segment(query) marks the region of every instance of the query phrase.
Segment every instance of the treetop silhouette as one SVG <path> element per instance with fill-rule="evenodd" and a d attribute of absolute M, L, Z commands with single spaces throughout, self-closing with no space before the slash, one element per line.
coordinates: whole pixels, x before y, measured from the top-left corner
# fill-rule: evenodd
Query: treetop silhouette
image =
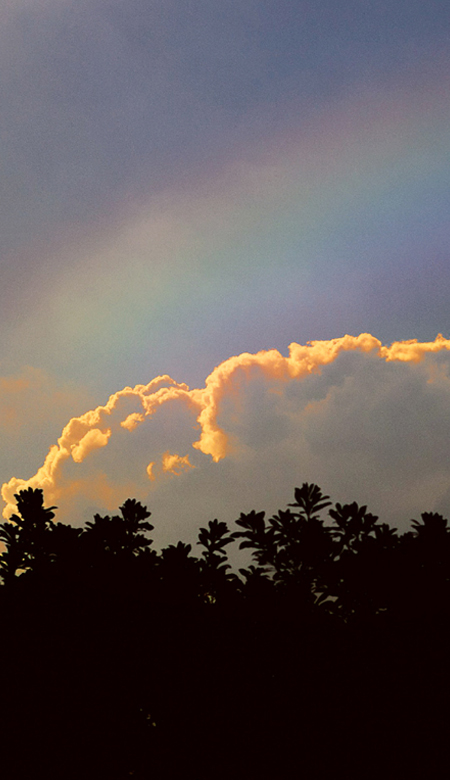
<path fill-rule="evenodd" d="M 80 529 L 54 521 L 56 507 L 45 507 L 42 491 L 30 489 L 16 494 L 17 512 L 0 529 L 5 550 L 0 557 L 0 597 L 2 693 L 0 700 L 0 732 L 4 777 L 20 780 L 34 776 L 36 764 L 50 780 L 108 777 L 167 780 L 188 775 L 202 778 L 287 777 L 302 771 L 307 777 L 328 778 L 338 766 L 347 779 L 388 775 L 394 763 L 402 776 L 437 776 L 435 764 L 444 754 L 439 735 L 445 727 L 441 714 L 450 692 L 447 657 L 450 652 L 450 529 L 444 516 L 426 511 L 402 535 L 356 503 L 336 504 L 316 485 L 307 483 L 295 489 L 293 502 L 267 519 L 265 511 L 242 512 L 234 527 L 216 518 L 199 529 L 196 546 L 182 541 L 154 550 L 149 509 L 129 498 L 114 516 L 97 515 Z M 249 554 L 249 564 L 234 573 L 227 556 L 234 543 Z M 410 734 L 419 730 L 421 735 L 412 748 Z"/>

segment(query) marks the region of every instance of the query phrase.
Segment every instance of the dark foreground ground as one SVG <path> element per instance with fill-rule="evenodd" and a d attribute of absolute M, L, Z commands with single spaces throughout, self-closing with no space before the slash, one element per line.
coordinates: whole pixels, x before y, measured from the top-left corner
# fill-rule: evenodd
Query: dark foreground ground
<path fill-rule="evenodd" d="M 41 776 L 49 778 L 234 778 L 283 777 L 328 778 L 336 773 L 345 778 L 390 777 L 439 777 L 448 760 L 449 708 L 449 637 L 445 619 L 439 619 L 349 626 L 329 617 L 304 616 L 291 603 L 202 605 L 121 598 L 94 592 L 48 593 L 29 588 L 12 595 L 2 593 L 0 661 L 1 679 L 0 728 L 2 776 L 11 780 Z"/>

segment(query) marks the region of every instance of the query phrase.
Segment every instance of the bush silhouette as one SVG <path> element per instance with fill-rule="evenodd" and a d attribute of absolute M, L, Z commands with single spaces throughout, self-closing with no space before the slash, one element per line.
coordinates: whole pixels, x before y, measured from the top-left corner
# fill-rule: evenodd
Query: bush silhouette
<path fill-rule="evenodd" d="M 51 778 L 200 778 L 328 777 L 337 770 L 347 778 L 390 776 L 435 776 L 446 751 L 450 601 L 450 536 L 447 519 L 436 513 L 423 513 L 403 535 L 355 503 L 334 505 L 317 485 L 305 483 L 294 491 L 294 501 L 268 519 L 262 510 L 239 515 L 234 529 L 216 518 L 199 530 L 195 557 L 192 544 L 181 541 L 158 551 L 153 548 L 149 510 L 133 498 L 124 502 L 116 516 L 96 516 L 81 529 L 54 521 L 56 507 L 45 508 L 42 491 L 30 488 L 17 494 L 17 513 L 0 525 L 0 539 L 6 547 L 0 557 L 1 674 L 0 726 L 3 776 L 12 780 L 42 775 Z M 235 542 L 250 555 L 247 566 L 233 573 L 226 553 Z"/>

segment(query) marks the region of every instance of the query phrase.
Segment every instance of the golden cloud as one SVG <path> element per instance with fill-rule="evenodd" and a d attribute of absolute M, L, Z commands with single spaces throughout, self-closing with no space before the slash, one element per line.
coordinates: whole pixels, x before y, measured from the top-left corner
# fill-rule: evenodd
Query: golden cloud
<path fill-rule="evenodd" d="M 189 462 L 189 456 L 180 456 L 177 454 L 170 454 L 167 450 L 162 457 L 162 468 L 163 472 L 178 475 L 184 470 L 195 467 Z"/>
<path fill-rule="evenodd" d="M 293 343 L 289 346 L 289 354 L 286 358 L 277 350 L 260 351 L 254 354 L 246 353 L 232 357 L 217 366 L 207 378 L 203 388 L 190 389 L 185 383 L 178 383 L 167 375 L 158 376 L 146 385 L 139 384 L 132 388 L 128 386 L 110 396 L 107 403 L 70 420 L 64 428 L 56 444 L 51 447 L 45 460 L 34 476 L 27 480 L 14 477 L 2 485 L 1 494 L 6 504 L 3 514 L 8 518 L 15 508 L 14 493 L 26 487 L 43 488 L 48 502 L 53 503 L 60 490 L 62 466 L 69 457 L 78 465 L 95 450 L 106 446 L 114 436 L 113 427 L 106 422 L 111 421 L 113 412 L 120 415 L 119 400 L 127 398 L 140 403 L 141 411 L 127 414 L 120 422 L 120 426 L 131 433 L 147 418 L 169 401 L 186 405 L 195 415 L 201 433 L 192 447 L 218 462 L 230 452 L 229 436 L 220 426 L 218 421 L 221 405 L 226 394 L 231 392 L 234 378 L 239 371 L 250 377 L 256 371 L 268 378 L 289 382 L 320 371 L 322 366 L 332 363 L 344 351 L 371 353 L 384 361 L 418 362 L 427 354 L 450 349 L 450 341 L 439 334 L 434 342 L 421 343 L 416 340 L 395 342 L 390 346 L 383 346 L 379 340 L 366 332 L 356 337 L 347 335 L 343 337 L 325 341 L 312 341 L 304 345 Z M 182 456 L 165 452 L 162 458 L 162 473 L 180 473 L 184 469 L 192 468 L 188 455 Z M 147 468 L 147 474 L 151 480 L 155 479 L 153 460 Z"/>
<path fill-rule="evenodd" d="M 73 460 L 77 463 L 81 463 L 87 455 L 95 449 L 103 447 L 107 445 L 112 431 L 109 429 L 103 432 L 97 428 L 93 428 L 86 433 L 79 442 L 79 443 L 72 447 L 71 453 Z"/>

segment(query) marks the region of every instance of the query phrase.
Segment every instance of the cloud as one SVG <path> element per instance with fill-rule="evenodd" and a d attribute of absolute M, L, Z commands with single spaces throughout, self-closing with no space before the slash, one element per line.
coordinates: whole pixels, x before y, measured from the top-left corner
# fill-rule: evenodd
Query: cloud
<path fill-rule="evenodd" d="M 204 514 L 218 514 L 230 521 L 242 511 L 258 506 L 273 511 L 289 502 L 294 485 L 306 480 L 316 482 L 336 500 L 359 500 L 392 523 L 405 522 L 412 513 L 447 506 L 449 478 L 447 451 L 450 432 L 450 341 L 439 335 L 433 342 L 423 343 L 411 340 L 384 346 L 370 333 L 302 344 L 291 343 L 287 357 L 276 350 L 240 354 L 223 362 L 207 377 L 204 388 L 191 388 L 166 376 L 116 392 L 104 404 L 69 420 L 38 471 L 29 479 L 13 477 L 2 485 L 5 518 L 15 507 L 14 493 L 28 486 L 43 488 L 47 504 L 58 503 L 60 519 L 69 518 L 79 503 L 78 518 L 88 511 L 98 511 L 98 502 L 109 509 L 131 495 L 147 502 L 164 518 L 163 536 L 183 529 L 172 519 L 182 513 L 187 528 L 209 519 Z"/>
<path fill-rule="evenodd" d="M 171 454 L 167 452 L 162 455 L 162 471 L 166 473 L 171 473 L 175 475 L 179 475 L 181 471 L 194 467 L 189 461 L 188 455 L 184 456 L 180 456 L 176 454 Z"/>
<path fill-rule="evenodd" d="M 84 435 L 78 444 L 72 447 L 71 454 L 74 461 L 80 464 L 89 453 L 96 449 L 107 445 L 111 432 L 109 429 L 103 432 L 97 428 L 93 428 Z"/>
<path fill-rule="evenodd" d="M 148 465 L 146 469 L 146 472 L 148 476 L 149 480 L 153 481 L 155 480 L 155 476 L 154 472 L 155 462 L 153 461 L 148 464 Z"/>

